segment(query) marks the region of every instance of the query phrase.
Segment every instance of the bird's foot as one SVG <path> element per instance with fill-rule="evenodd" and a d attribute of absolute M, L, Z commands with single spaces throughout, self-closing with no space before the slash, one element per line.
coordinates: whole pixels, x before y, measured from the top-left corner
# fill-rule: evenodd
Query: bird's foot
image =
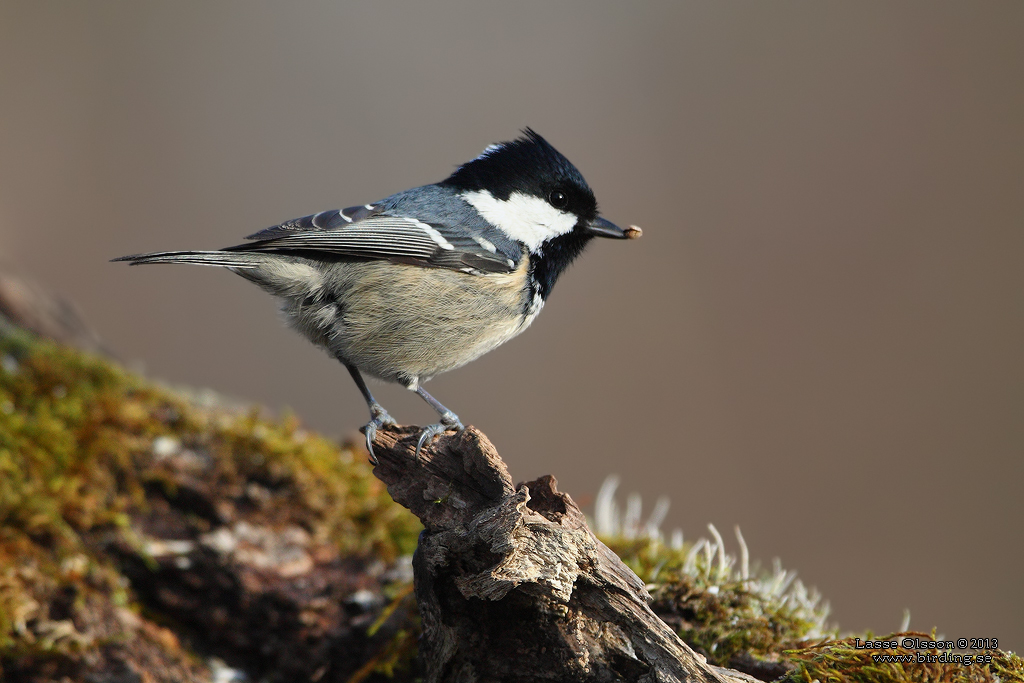
<path fill-rule="evenodd" d="M 386 425 L 394 425 L 398 423 L 389 415 L 385 409 L 378 404 L 371 408 L 371 421 L 365 426 L 364 430 L 369 457 L 372 464 L 377 465 L 378 461 L 374 453 L 372 445 L 377 433 L 378 429 Z"/>
<path fill-rule="evenodd" d="M 459 434 L 466 429 L 456 414 L 449 410 L 441 414 L 440 423 L 428 425 L 421 431 L 417 445 L 416 452 L 416 458 L 419 459 L 421 451 L 424 445 L 428 445 L 432 442 L 434 438 L 442 434 L 449 429 L 454 428 Z"/>

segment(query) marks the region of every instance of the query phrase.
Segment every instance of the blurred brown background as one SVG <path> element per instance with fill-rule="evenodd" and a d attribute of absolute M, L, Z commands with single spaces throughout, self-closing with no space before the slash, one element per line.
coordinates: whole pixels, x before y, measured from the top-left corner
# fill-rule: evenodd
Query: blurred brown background
<path fill-rule="evenodd" d="M 616 472 L 650 504 L 663 493 L 674 502 L 665 528 L 681 527 L 689 539 L 739 523 L 756 559 L 780 558 L 830 599 L 843 630 L 894 630 L 909 607 L 912 627 L 956 637 L 998 637 L 1005 648 L 1024 649 L 1022 564 L 1024 517 L 1024 4 L 1019 2 L 787 3 L 481 3 L 61 2 L 0 1 L 0 254 L 9 265 L 74 300 L 122 359 L 172 383 L 202 386 L 298 412 L 311 426 L 332 434 L 351 434 L 368 416 L 345 370 L 279 324 L 273 300 L 231 273 L 182 266 L 133 269 L 106 259 L 147 250 L 222 247 L 272 223 L 320 210 L 373 201 L 400 189 L 441 179 L 488 144 L 532 125 L 577 164 L 594 188 L 607 218 L 646 230 L 639 243 L 596 243 L 560 282 L 543 315 L 525 335 L 468 367 L 431 382 L 430 392 L 492 437 L 519 480 L 550 472 L 578 499 L 590 500 L 607 474 Z M 422 422 L 434 417 L 423 403 L 400 388 L 377 387 L 378 396 L 401 421 Z"/>

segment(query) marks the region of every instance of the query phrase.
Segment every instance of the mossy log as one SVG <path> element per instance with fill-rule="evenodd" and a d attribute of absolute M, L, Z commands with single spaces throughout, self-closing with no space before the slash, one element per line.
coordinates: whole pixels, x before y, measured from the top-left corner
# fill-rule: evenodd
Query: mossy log
<path fill-rule="evenodd" d="M 693 652 L 648 606 L 650 598 L 642 581 L 589 530 L 584 514 L 567 494 L 559 492 L 551 475 L 516 486 L 491 442 L 472 426 L 460 434 L 446 433 L 416 457 L 417 428 L 390 427 L 377 432 L 374 448 L 378 463 L 373 473 L 386 484 L 393 499 L 417 515 L 424 526 L 414 558 L 415 591 L 423 624 L 420 653 L 427 683 L 491 681 L 562 681 L 711 682 L 755 680 L 744 674 L 708 665 L 703 657 Z"/>
<path fill-rule="evenodd" d="M 238 680 L 367 683 L 422 681 L 415 651 L 419 629 L 405 554 L 414 548 L 419 527 L 373 480 L 361 449 L 337 445 L 302 429 L 297 419 L 265 420 L 253 411 L 211 403 L 206 392 L 187 395 L 167 391 L 105 359 L 44 341 L 11 322 L 87 346 L 94 335 L 77 336 L 61 302 L 43 302 L 0 271 L 0 681 L 164 682 Z M 646 610 L 643 586 L 587 529 L 577 507 L 546 478 L 516 488 L 492 446 L 477 432 L 442 437 L 420 461 L 413 457 L 412 428 L 394 428 L 378 439 L 379 475 L 429 525 L 417 560 L 420 598 L 429 627 L 422 656 L 431 680 L 702 680 L 753 681 L 734 671 L 707 666 Z M 893 649 L 893 656 L 929 655 L 929 663 L 880 665 L 851 638 L 823 641 L 822 612 L 778 587 L 792 572 L 742 580 L 696 556 L 646 539 L 608 539 L 638 572 L 656 582 L 654 609 L 702 654 L 770 681 L 865 680 L 893 683 L 921 680 L 1024 683 L 1024 660 L 1000 649 L 977 654 L 973 664 L 939 662 L 940 650 Z M 879 639 L 935 638 L 935 633 L 898 632 Z M 48 327 L 18 314 L 56 313 Z"/>

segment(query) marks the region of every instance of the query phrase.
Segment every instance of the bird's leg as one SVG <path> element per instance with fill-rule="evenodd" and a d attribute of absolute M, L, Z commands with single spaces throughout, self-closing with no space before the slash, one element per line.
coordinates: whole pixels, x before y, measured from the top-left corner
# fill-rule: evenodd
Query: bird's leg
<path fill-rule="evenodd" d="M 424 444 L 430 442 L 437 436 L 443 433 L 449 428 L 455 428 L 461 433 L 465 428 L 460 421 L 457 415 L 443 405 L 417 384 L 414 391 L 433 408 L 440 416 L 440 423 L 426 426 L 421 433 L 417 444 L 416 457 L 418 458 Z"/>
<path fill-rule="evenodd" d="M 393 425 L 397 423 L 371 394 L 360 373 L 357 368 L 342 360 L 341 362 L 345 365 L 363 396 L 369 408 L 371 420 L 365 427 L 366 444 L 371 461 L 375 466 L 378 462 L 374 454 L 372 444 L 378 429 L 385 425 Z"/>

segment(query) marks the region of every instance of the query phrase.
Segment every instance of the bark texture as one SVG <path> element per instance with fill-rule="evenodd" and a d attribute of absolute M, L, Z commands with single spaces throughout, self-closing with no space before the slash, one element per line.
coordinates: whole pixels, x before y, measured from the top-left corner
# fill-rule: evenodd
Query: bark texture
<path fill-rule="evenodd" d="M 444 433 L 416 459 L 417 429 L 393 427 L 378 431 L 374 447 L 378 462 L 374 474 L 386 483 L 394 500 L 411 510 L 425 524 L 414 560 L 415 590 L 424 626 L 420 650 L 426 682 L 545 681 L 711 682 L 753 680 L 743 674 L 710 666 L 652 612 L 644 583 L 589 530 L 582 512 L 568 495 L 559 491 L 551 475 L 516 486 L 494 447 L 481 432 L 471 427 L 460 434 Z"/>

